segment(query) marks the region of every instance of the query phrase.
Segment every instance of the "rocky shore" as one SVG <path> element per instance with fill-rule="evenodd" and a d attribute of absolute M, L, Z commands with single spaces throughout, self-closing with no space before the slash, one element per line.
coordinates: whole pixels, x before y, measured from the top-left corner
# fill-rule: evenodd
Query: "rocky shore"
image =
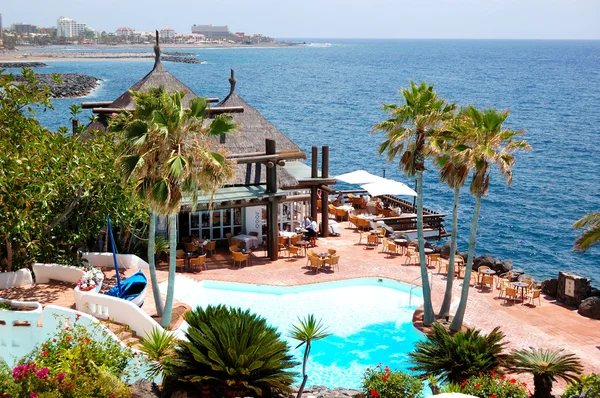
<path fill-rule="evenodd" d="M 58 84 L 50 74 L 39 74 L 37 77 L 40 83 L 40 86 L 46 86 L 50 87 L 51 95 L 54 98 L 60 98 L 79 97 L 87 95 L 96 88 L 101 80 L 90 76 L 79 74 L 65 74 L 59 75 L 62 83 Z M 16 75 L 14 80 L 19 81 L 23 78 L 19 75 Z"/>
<path fill-rule="evenodd" d="M 59 60 L 63 59 L 68 60 L 76 59 L 89 60 L 125 60 L 138 59 L 142 60 L 149 59 L 154 59 L 154 54 L 150 52 L 83 52 L 38 52 L 29 56 L 41 59 L 54 59 Z M 174 52 L 164 52 L 160 59 L 166 62 L 173 62 L 195 64 L 201 64 L 203 61 L 196 59 L 197 54 L 172 51 Z M 30 62 L 29 64 L 43 64 L 41 66 L 45 66 L 44 64 L 37 62 Z M 33 68 L 38 66 L 29 66 Z"/>
<path fill-rule="evenodd" d="M 32 68 L 45 67 L 48 65 L 42 62 L 0 62 L 0 69 L 11 68 Z"/>

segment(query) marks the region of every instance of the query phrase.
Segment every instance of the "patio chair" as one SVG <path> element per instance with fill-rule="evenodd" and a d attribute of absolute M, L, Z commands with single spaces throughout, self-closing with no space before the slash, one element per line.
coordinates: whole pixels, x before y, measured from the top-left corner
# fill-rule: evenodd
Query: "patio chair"
<path fill-rule="evenodd" d="M 358 227 L 358 217 L 355 215 L 351 213 L 349 213 L 349 226 L 352 225 L 357 229 Z"/>
<path fill-rule="evenodd" d="M 206 263 L 206 254 L 200 256 L 191 258 L 190 261 L 190 265 L 192 268 L 192 270 L 195 270 L 196 266 L 199 266 L 201 271 L 202 269 L 203 265 L 205 270 L 207 270 Z"/>
<path fill-rule="evenodd" d="M 481 277 L 481 287 L 483 288 L 484 285 L 489 285 L 492 290 L 494 289 L 494 280 L 493 275 L 482 274 Z"/>
<path fill-rule="evenodd" d="M 309 257 L 313 256 L 317 256 L 315 252 L 314 253 L 313 249 L 308 249 L 306 253 L 307 255 L 307 264 L 306 264 L 308 267 L 309 263 Z"/>
<path fill-rule="evenodd" d="M 418 264 L 419 262 L 419 253 L 417 252 L 413 249 L 409 247 L 406 252 L 405 257 L 405 264 Z"/>
<path fill-rule="evenodd" d="M 342 222 L 345 221 L 348 215 L 348 212 L 343 208 L 336 208 L 336 218 L 340 218 L 338 219 Z"/>
<path fill-rule="evenodd" d="M 293 254 L 297 259 L 300 255 L 301 247 L 291 245 L 287 248 L 288 252 L 288 257 L 292 258 L 291 257 Z"/>
<path fill-rule="evenodd" d="M 233 235 L 231 232 L 229 232 L 225 234 L 225 236 L 228 242 L 228 246 L 232 246 L 231 242 Z"/>
<path fill-rule="evenodd" d="M 518 297 L 516 288 L 510 287 L 506 287 L 505 293 L 504 297 L 505 301 L 511 298 L 512 298 L 514 304 Z"/>
<path fill-rule="evenodd" d="M 426 256 L 427 262 L 429 266 L 433 266 L 433 263 L 436 262 L 439 264 L 440 262 L 441 254 L 439 253 L 432 253 Z"/>
<path fill-rule="evenodd" d="M 491 269 L 490 268 L 489 266 L 479 266 L 476 272 L 474 271 L 471 273 L 476 273 L 477 275 L 477 283 L 481 283 L 482 276 L 486 275 L 480 272 L 487 269 Z"/>
<path fill-rule="evenodd" d="M 397 254 L 398 248 L 395 242 L 388 240 L 385 238 L 383 238 L 387 240 L 387 255 L 388 257 L 391 255 L 395 256 Z"/>
<path fill-rule="evenodd" d="M 327 249 L 328 254 L 331 255 L 335 255 L 337 252 L 337 250 L 335 249 Z"/>
<path fill-rule="evenodd" d="M 533 289 L 529 293 L 528 292 L 526 297 L 529 299 L 529 303 L 532 304 L 534 299 L 538 299 L 539 304 L 541 307 L 541 289 Z"/>
<path fill-rule="evenodd" d="M 196 253 L 199 247 L 198 245 L 191 242 L 183 242 L 184 247 L 185 251 L 189 253 Z"/>
<path fill-rule="evenodd" d="M 443 272 L 443 273 L 448 274 L 449 264 L 449 260 L 447 259 L 439 258 L 438 261 L 438 269 L 437 273 L 439 274 Z"/>
<path fill-rule="evenodd" d="M 177 269 L 177 268 L 181 267 L 181 268 L 182 273 L 185 266 L 185 259 L 183 258 L 176 258 L 176 271 Z"/>
<path fill-rule="evenodd" d="M 371 234 L 367 236 L 367 247 L 373 247 L 374 245 L 375 249 L 379 244 L 379 240 L 377 236 L 378 235 L 373 235 Z"/>
<path fill-rule="evenodd" d="M 178 249 L 180 250 L 176 250 L 176 258 L 179 259 L 185 259 L 186 257 L 186 252 L 184 250 Z"/>
<path fill-rule="evenodd" d="M 241 250 L 239 246 L 234 246 L 236 245 L 229 247 L 230 253 L 237 252 L 241 252 Z"/>
<path fill-rule="evenodd" d="M 302 235 L 296 234 L 297 235 L 293 235 L 290 239 L 290 246 L 296 245 L 296 244 L 302 240 Z"/>
<path fill-rule="evenodd" d="M 314 268 L 316 274 L 317 273 L 318 273 L 319 268 L 321 268 L 324 264 L 324 260 L 319 257 L 315 255 L 316 256 L 308 256 L 309 264 L 310 268 Z"/>
<path fill-rule="evenodd" d="M 358 229 L 364 230 L 370 228 L 370 224 L 369 220 L 365 219 L 366 218 L 357 217 L 358 223 Z"/>
<path fill-rule="evenodd" d="M 249 264 L 249 254 L 245 254 L 241 252 L 237 252 L 233 251 L 232 254 L 234 262 L 234 268 L 237 262 L 239 264 L 240 269 L 245 261 L 247 267 Z"/>
<path fill-rule="evenodd" d="M 212 254 L 210 255 L 216 254 L 216 241 L 210 241 L 210 242 L 205 245 L 204 244 L 204 249 L 207 254 Z"/>
<path fill-rule="evenodd" d="M 333 216 L 335 219 L 336 215 L 336 212 L 337 208 L 333 204 L 329 204 L 328 207 L 328 211 L 329 217 Z"/>
<path fill-rule="evenodd" d="M 340 256 L 334 254 L 329 257 L 324 259 L 324 263 L 330 267 L 332 271 L 336 270 L 333 268 L 337 267 L 339 272 L 339 262 Z"/>

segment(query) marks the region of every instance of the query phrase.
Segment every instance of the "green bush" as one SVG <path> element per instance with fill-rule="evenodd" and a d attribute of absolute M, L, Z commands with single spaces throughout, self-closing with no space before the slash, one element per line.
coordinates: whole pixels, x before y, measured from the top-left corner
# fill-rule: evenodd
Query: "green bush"
<path fill-rule="evenodd" d="M 218 397 L 257 396 L 268 397 L 278 393 L 289 394 L 295 374 L 288 370 L 296 365 L 292 360 L 287 343 L 280 339 L 280 334 L 266 323 L 265 319 L 249 312 L 220 305 L 216 307 L 208 306 L 205 310 L 199 307 L 187 313 L 184 318 L 189 325 L 186 335 L 187 341 L 181 341 L 175 349 L 175 353 L 171 358 L 163 363 L 165 376 L 164 389 L 163 394 L 179 390 L 208 393 Z"/>
<path fill-rule="evenodd" d="M 482 372 L 495 371 L 498 375 L 502 374 L 502 368 L 508 367 L 514 363 L 512 356 L 503 352 L 506 344 L 503 340 L 505 336 L 497 327 L 487 335 L 483 334 L 478 330 L 469 328 L 466 332 L 458 332 L 452 336 L 444 327 L 438 324 L 433 324 L 434 334 L 427 335 L 427 339 L 416 343 L 416 349 L 409 354 L 415 370 L 435 377 L 442 382 L 459 383 Z"/>
<path fill-rule="evenodd" d="M 20 360 L 12 370 L 6 366 L 0 367 L 0 392 L 6 392 L 15 398 L 50 397 L 80 398 L 89 397 L 129 397 L 131 393 L 129 387 L 121 380 L 130 375 L 126 367 L 134 357 L 134 353 L 106 335 L 108 334 L 97 324 L 82 326 L 77 318 L 71 326 L 61 325 L 56 335 L 34 349 L 30 354 Z"/>
<path fill-rule="evenodd" d="M 589 375 L 582 375 L 580 381 L 568 385 L 563 394 L 561 398 L 600 398 L 600 374 L 591 374 Z"/>
<path fill-rule="evenodd" d="M 526 383 L 522 383 L 518 379 L 505 377 L 504 375 L 498 376 L 493 370 L 488 373 L 482 374 L 465 380 L 460 383 L 453 383 L 443 388 L 443 392 L 454 392 L 466 394 L 484 398 L 524 398 L 529 397 L 530 393 L 528 391 Z"/>
<path fill-rule="evenodd" d="M 393 371 L 386 365 L 383 369 L 380 364 L 373 368 L 368 368 L 362 378 L 362 389 L 367 397 L 378 398 L 394 398 L 398 397 L 411 398 L 417 398 L 422 396 L 422 392 L 424 385 L 422 378 L 399 371 Z"/>

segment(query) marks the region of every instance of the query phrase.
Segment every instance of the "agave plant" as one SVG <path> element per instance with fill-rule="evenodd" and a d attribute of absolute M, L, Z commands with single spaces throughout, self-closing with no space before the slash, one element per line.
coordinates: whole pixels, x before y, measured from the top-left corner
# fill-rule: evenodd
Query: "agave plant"
<path fill-rule="evenodd" d="M 416 343 L 416 349 L 409 354 L 415 370 L 437 377 L 440 382 L 459 383 L 482 372 L 487 372 L 491 370 L 502 375 L 502 368 L 513 364 L 511 355 L 503 352 L 507 343 L 502 341 L 506 337 L 497 327 L 487 335 L 483 334 L 478 330 L 469 328 L 466 332 L 458 332 L 452 336 L 444 327 L 438 324 L 433 324 L 434 333 L 427 336 L 427 340 Z"/>
<path fill-rule="evenodd" d="M 155 328 L 143 339 L 139 349 L 145 354 L 149 361 L 149 366 L 146 375 L 151 381 L 158 376 L 163 374 L 163 363 L 169 360 L 170 356 L 174 353 L 174 349 L 176 345 L 175 335 L 167 330 Z"/>
<path fill-rule="evenodd" d="M 289 370 L 296 365 L 289 353 L 289 346 L 275 329 L 267 325 L 264 318 L 238 308 L 230 308 L 220 305 L 215 307 L 209 305 L 205 310 L 199 307 L 185 314 L 185 320 L 190 325 L 185 335 L 188 341 L 183 341 L 175 348 L 175 352 L 171 360 L 165 362 L 165 392 L 174 391 L 178 389 L 205 393 L 220 397 L 257 396 L 267 397 L 277 393 L 289 394 L 295 374 Z"/>
<path fill-rule="evenodd" d="M 519 350 L 512 353 L 516 361 L 516 367 L 513 369 L 518 373 L 531 373 L 534 377 L 534 398 L 551 398 L 553 384 L 558 378 L 568 382 L 580 381 L 578 375 L 582 373 L 583 368 L 578 358 L 573 354 L 563 354 L 561 350 L 539 349 L 531 347 L 528 349 Z"/>
<path fill-rule="evenodd" d="M 308 378 L 306 371 L 306 366 L 312 345 L 312 342 L 328 337 L 330 334 L 322 324 L 321 320 L 316 320 L 313 314 L 309 314 L 306 319 L 298 319 L 298 324 L 293 325 L 289 336 L 294 339 L 300 341 L 299 345 L 295 348 L 299 348 L 303 345 L 306 345 L 304 354 L 302 370 L 302 375 L 303 377 L 302 382 L 297 394 L 297 398 L 301 397 Z"/>

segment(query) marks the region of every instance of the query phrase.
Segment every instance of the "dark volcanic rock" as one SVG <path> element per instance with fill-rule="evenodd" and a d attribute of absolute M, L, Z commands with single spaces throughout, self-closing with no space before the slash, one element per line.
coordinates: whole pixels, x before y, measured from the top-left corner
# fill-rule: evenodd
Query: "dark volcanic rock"
<path fill-rule="evenodd" d="M 600 289 L 594 288 L 592 288 L 590 293 L 590 297 L 600 297 Z"/>
<path fill-rule="evenodd" d="M 442 245 L 439 252 L 440 252 L 442 258 L 447 259 L 449 258 L 451 242 L 448 240 Z"/>
<path fill-rule="evenodd" d="M 587 299 L 583 300 L 580 304 L 578 308 L 578 313 L 583 316 L 594 319 L 600 320 L 600 297 L 588 297 Z"/>
<path fill-rule="evenodd" d="M 11 68 L 33 68 L 44 67 L 48 66 L 44 63 L 40 62 L 0 62 L 0 69 Z"/>
<path fill-rule="evenodd" d="M 51 96 L 55 98 L 78 97 L 88 95 L 92 90 L 96 88 L 101 79 L 81 74 L 65 74 L 59 75 L 62 83 L 58 84 L 50 74 L 38 74 L 37 78 L 41 86 L 50 86 Z M 16 81 L 22 81 L 22 76 L 18 75 L 14 77 Z"/>
<path fill-rule="evenodd" d="M 319 385 L 306 388 L 303 392 L 303 397 L 330 398 L 363 398 L 364 394 L 358 390 L 353 390 L 337 387 L 339 388 L 330 389 L 324 386 L 317 386 Z M 297 393 L 297 389 L 294 389 L 294 393 L 289 398 L 296 397 Z"/>
<path fill-rule="evenodd" d="M 147 380 L 139 380 L 131 385 L 131 393 L 132 393 L 131 397 L 135 398 L 161 397 L 160 392 L 155 384 Z"/>
<path fill-rule="evenodd" d="M 194 58 L 189 57 L 173 56 L 164 56 L 164 54 L 161 58 L 162 62 L 163 61 L 193 64 L 200 64 L 203 62 L 199 60 Z"/>
<path fill-rule="evenodd" d="M 550 279 L 544 280 L 542 283 L 542 293 L 551 297 L 556 297 L 558 285 L 558 279 L 556 278 L 552 278 Z"/>
<path fill-rule="evenodd" d="M 473 269 L 477 269 L 481 266 L 487 266 L 494 269 L 494 265 L 495 261 L 492 255 L 490 254 L 485 254 L 480 256 L 474 257 L 473 262 Z"/>

